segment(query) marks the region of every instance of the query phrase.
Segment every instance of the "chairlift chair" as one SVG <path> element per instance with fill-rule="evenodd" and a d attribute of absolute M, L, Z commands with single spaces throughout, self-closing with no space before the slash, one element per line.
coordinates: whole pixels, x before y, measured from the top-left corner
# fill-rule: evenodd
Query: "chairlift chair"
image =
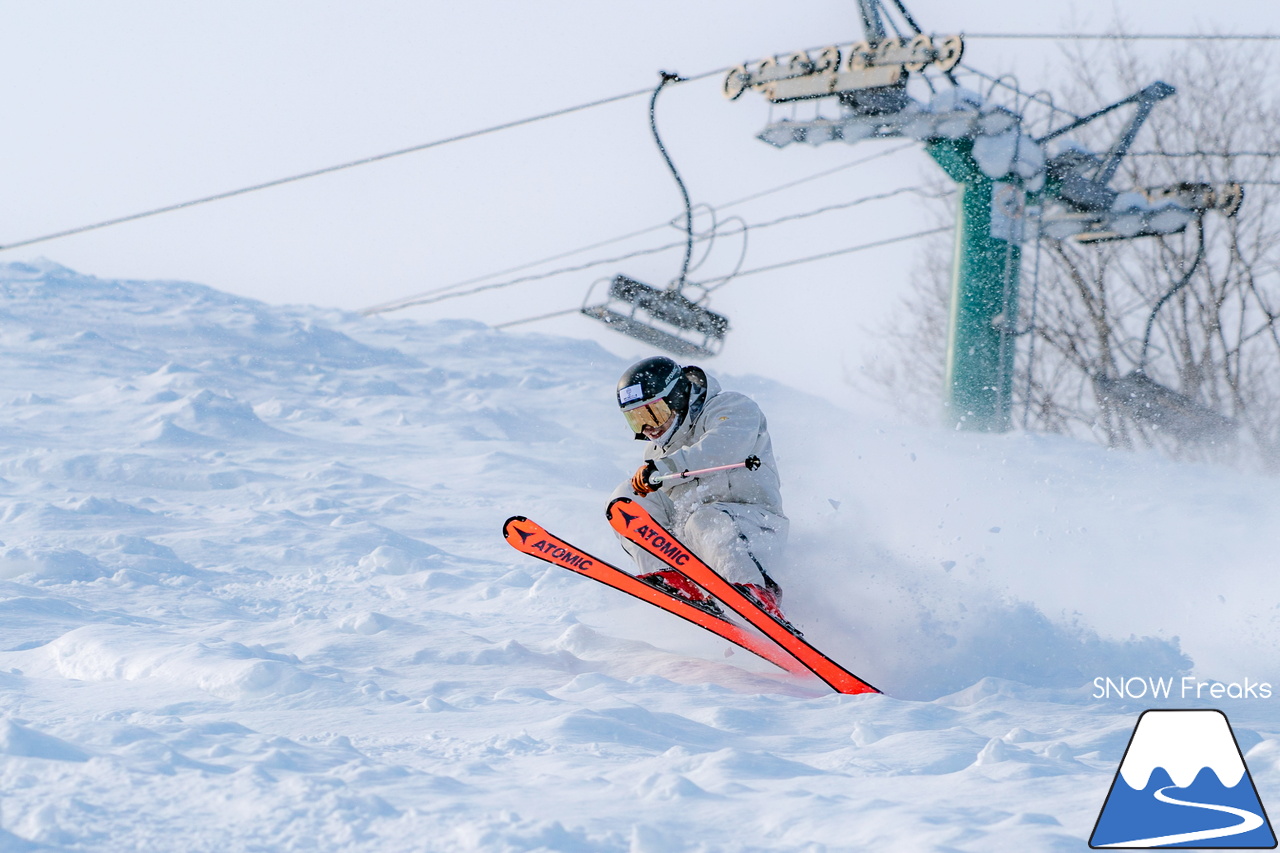
<path fill-rule="evenodd" d="M 711 357 L 719 353 L 730 324 L 727 317 L 698 305 L 677 290 L 656 288 L 619 273 L 610 282 L 607 298 L 603 303 L 583 306 L 581 313 L 605 323 L 615 330 L 676 355 Z"/>
<path fill-rule="evenodd" d="M 1208 442 L 1228 439 L 1234 434 L 1238 426 L 1237 422 L 1153 380 L 1139 369 L 1119 378 L 1098 376 L 1093 379 L 1100 398 L 1117 406 L 1136 421 L 1168 433 L 1181 440 L 1196 442 Z"/>
<path fill-rule="evenodd" d="M 660 137 L 656 122 L 656 100 L 665 85 L 683 79 L 669 72 L 661 72 L 661 78 L 650 99 L 649 108 L 650 126 L 654 140 L 680 190 L 684 202 L 686 243 L 683 264 L 678 277 L 665 289 L 656 288 L 622 274 L 615 275 L 609 285 L 606 301 L 599 304 L 584 304 L 581 313 L 604 323 L 615 330 L 675 355 L 711 357 L 719 353 L 730 324 L 727 318 L 700 305 L 683 294 L 687 284 L 693 245 L 693 211 L 688 192 Z M 591 300 L 597 281 L 587 293 L 587 303 Z"/>
<path fill-rule="evenodd" d="M 1239 427 L 1236 421 L 1150 378 L 1145 371 L 1151 346 L 1155 321 L 1160 311 L 1180 291 L 1189 285 L 1205 256 L 1205 234 L 1202 226 L 1198 232 L 1198 248 L 1194 259 L 1178 281 L 1174 282 L 1156 302 L 1148 316 L 1136 369 L 1119 379 L 1097 374 L 1094 378 L 1095 392 L 1100 400 L 1116 405 L 1134 420 L 1164 431 L 1183 441 L 1206 442 L 1230 439 Z"/>

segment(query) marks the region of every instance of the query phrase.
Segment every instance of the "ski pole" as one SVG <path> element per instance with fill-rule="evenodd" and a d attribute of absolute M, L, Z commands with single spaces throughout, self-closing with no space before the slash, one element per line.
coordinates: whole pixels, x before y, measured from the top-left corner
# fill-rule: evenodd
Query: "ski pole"
<path fill-rule="evenodd" d="M 752 455 L 742 462 L 691 471 L 686 471 L 660 475 L 656 478 L 651 475 L 649 479 L 651 483 L 661 483 L 669 480 L 689 478 L 714 472 L 744 467 L 753 471 L 759 468 L 761 463 L 759 457 Z"/>

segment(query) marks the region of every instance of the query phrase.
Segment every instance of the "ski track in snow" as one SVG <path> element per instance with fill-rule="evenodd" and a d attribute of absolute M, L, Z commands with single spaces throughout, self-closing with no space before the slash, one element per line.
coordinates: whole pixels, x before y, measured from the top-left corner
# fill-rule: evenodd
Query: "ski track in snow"
<path fill-rule="evenodd" d="M 592 343 L 530 334 L 507 335 L 467 321 L 396 322 L 313 308 L 266 306 L 187 283 L 102 281 L 50 264 L 0 266 L 0 406 L 0 851 L 478 850 L 495 851 L 913 850 L 1083 850 L 1137 716 L 1151 702 L 1092 699 L 1095 676 L 1175 676 L 1280 682 L 1274 645 L 1280 590 L 1273 566 L 1280 500 L 1276 481 L 1036 436 L 978 437 L 899 428 L 849 414 L 764 379 L 721 377 L 760 400 L 771 421 L 793 528 L 786 607 L 813 643 L 890 695 L 846 698 L 784 673 L 654 609 L 510 550 L 499 532 L 508 515 L 523 514 L 600 557 L 623 560 L 602 515 L 606 497 L 639 457 L 612 405 L 611 389 L 624 364 Z M 1273 701 L 1216 702 L 1231 716 L 1264 803 L 1280 794 L 1280 717 Z"/>

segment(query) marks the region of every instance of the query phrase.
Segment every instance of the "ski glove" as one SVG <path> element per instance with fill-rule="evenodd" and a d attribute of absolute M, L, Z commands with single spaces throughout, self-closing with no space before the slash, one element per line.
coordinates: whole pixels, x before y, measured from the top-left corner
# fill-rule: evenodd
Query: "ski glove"
<path fill-rule="evenodd" d="M 650 460 L 644 465 L 638 468 L 631 481 L 632 490 L 639 496 L 645 496 L 657 490 L 661 485 L 660 481 L 655 483 L 651 479 L 657 477 L 657 467 L 654 461 Z"/>

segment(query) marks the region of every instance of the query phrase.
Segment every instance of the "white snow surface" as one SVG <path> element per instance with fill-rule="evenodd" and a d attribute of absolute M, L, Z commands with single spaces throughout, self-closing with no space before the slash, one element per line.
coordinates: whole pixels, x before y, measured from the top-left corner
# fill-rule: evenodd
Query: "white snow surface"
<path fill-rule="evenodd" d="M 100 280 L 51 264 L 1 266 L 0 615 L 0 851 L 699 851 L 732 850 L 1076 851 L 1084 847 L 1139 713 L 1147 707 L 1221 707 L 1230 717 L 1264 803 L 1280 796 L 1280 688 L 1268 699 L 1180 697 L 1181 680 L 1278 685 L 1280 483 L 1273 479 L 1030 434 L 990 436 L 906 428 L 842 410 L 763 378 L 720 375 L 724 386 L 752 394 L 768 413 L 793 528 L 790 566 L 782 574 L 787 612 L 817 646 L 887 693 L 846 697 L 780 670 L 641 602 L 511 550 L 499 532 L 506 517 L 521 513 L 603 558 L 624 561 L 602 514 L 608 493 L 640 460 L 612 400 L 622 363 L 592 343 L 495 330 L 473 322 L 413 323 L 257 303 L 189 283 Z M 1098 697 L 1093 679 L 1171 679 L 1171 699 Z"/>

